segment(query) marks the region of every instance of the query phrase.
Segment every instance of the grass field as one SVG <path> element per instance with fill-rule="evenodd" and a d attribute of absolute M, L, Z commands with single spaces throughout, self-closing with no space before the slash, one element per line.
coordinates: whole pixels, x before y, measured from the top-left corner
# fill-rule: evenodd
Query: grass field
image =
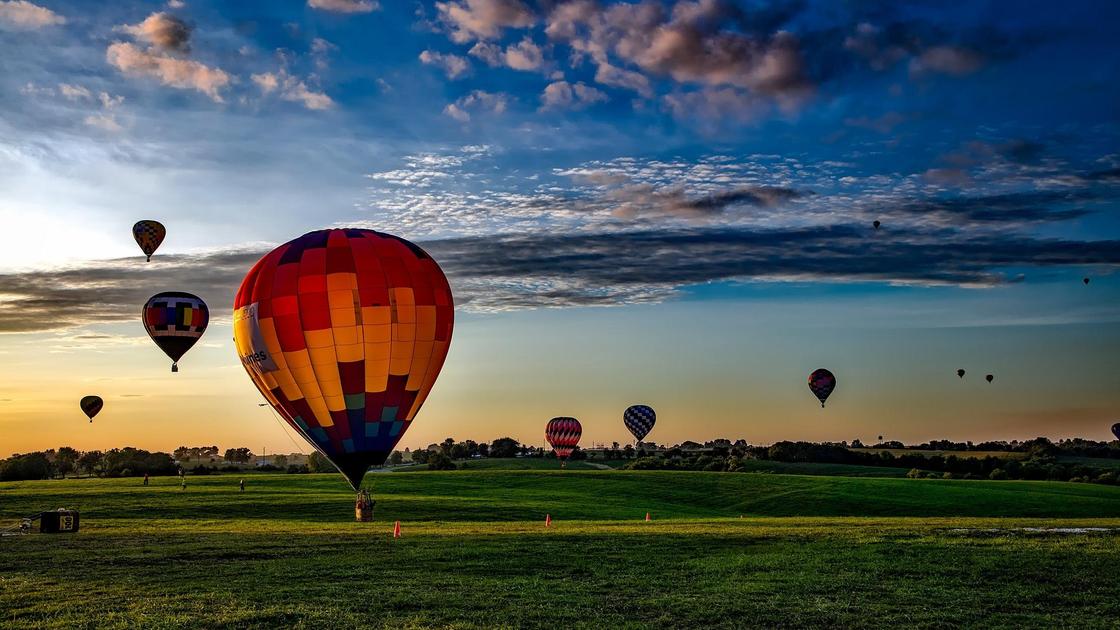
<path fill-rule="evenodd" d="M 352 523 L 352 494 L 336 475 L 252 475 L 242 495 L 233 476 L 190 477 L 185 492 L 172 479 L 158 478 L 146 489 L 135 479 L 0 483 L 0 522 L 61 505 L 82 511 L 82 532 L 72 536 L 35 535 L 0 539 L 0 623 L 9 627 L 481 627 L 740 627 L 744 626 L 825 627 L 1114 627 L 1120 612 L 1120 582 L 1114 578 L 1120 555 L 1120 488 L 1087 484 L 968 481 L 683 472 L 555 471 L 468 471 L 369 475 L 378 503 L 375 524 Z M 389 536 L 394 520 L 402 521 L 403 539 Z M 555 519 L 550 530 L 542 526 L 546 512 Z M 1051 528 L 1101 528 L 1058 532 Z"/>
<path fill-rule="evenodd" d="M 927 457 L 940 456 L 944 457 L 955 456 L 960 459 L 983 458 L 990 456 L 1002 459 L 1026 459 L 1027 453 L 1008 451 L 958 451 L 876 448 L 866 448 L 848 448 L 852 451 L 877 454 L 884 451 L 888 452 L 895 456 L 908 455 L 915 455 Z"/>

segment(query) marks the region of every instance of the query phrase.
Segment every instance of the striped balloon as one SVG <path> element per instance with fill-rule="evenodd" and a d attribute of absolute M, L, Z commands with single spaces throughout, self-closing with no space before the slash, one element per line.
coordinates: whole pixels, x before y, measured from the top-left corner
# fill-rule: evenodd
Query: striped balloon
<path fill-rule="evenodd" d="M 82 398 L 79 404 L 81 409 L 89 419 L 92 424 L 93 418 L 103 409 L 103 401 L 101 397 L 94 395 L 90 395 Z"/>
<path fill-rule="evenodd" d="M 382 465 L 411 425 L 434 384 L 448 352 L 453 328 L 453 301 L 449 283 L 435 260 L 417 245 L 398 237 L 365 229 L 334 229 L 312 232 L 283 245 L 266 255 L 248 273 L 235 297 L 233 323 L 236 349 L 250 378 L 280 416 L 338 468 L 356 490 L 369 466 Z"/>
<path fill-rule="evenodd" d="M 656 421 L 656 415 L 653 409 L 646 405 L 632 405 L 625 410 L 623 418 L 626 428 L 633 434 L 637 441 L 642 441 L 652 429 Z"/>
<path fill-rule="evenodd" d="M 582 432 L 581 424 L 577 419 L 570 417 L 557 417 L 550 420 L 546 426 L 545 437 L 554 450 L 558 458 L 562 460 L 567 459 L 575 449 L 580 439 Z"/>
<path fill-rule="evenodd" d="M 143 220 L 136 223 L 132 229 L 134 238 L 150 263 L 151 257 L 162 242 L 166 235 L 166 230 L 164 226 L 157 221 L 151 220 Z"/>
<path fill-rule="evenodd" d="M 183 292 L 163 292 L 151 297 L 143 308 L 142 317 L 145 328 L 151 338 L 173 361 L 172 372 L 178 372 L 177 362 L 198 340 L 206 330 L 209 316 L 206 304 L 198 297 L 192 294 Z"/>

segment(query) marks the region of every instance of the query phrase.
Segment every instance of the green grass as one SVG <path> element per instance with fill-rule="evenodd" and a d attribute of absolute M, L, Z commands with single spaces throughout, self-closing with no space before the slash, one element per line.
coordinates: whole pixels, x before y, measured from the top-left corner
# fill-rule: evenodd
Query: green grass
<path fill-rule="evenodd" d="M 571 471 L 472 471 L 369 475 L 377 503 L 375 524 L 352 523 L 352 494 L 336 475 L 253 475 L 244 494 L 236 491 L 236 476 L 189 477 L 185 492 L 172 479 L 156 478 L 147 489 L 136 480 L 76 480 L 0 484 L 0 520 L 65 505 L 82 509 L 81 534 L 0 538 L 0 625 L 12 627 L 574 627 L 952 627 L 1113 627 L 1120 612 L 1120 583 L 1114 576 L 1120 553 L 1120 488 L 1084 484 L 927 480 L 722 473 Z M 1108 527 L 1104 532 L 1063 533 L 1031 532 L 1021 527 Z M 388 533 L 394 520 L 401 520 L 404 537 L 394 541 Z M 542 527 L 545 512 L 555 518 L 552 529 Z"/>
<path fill-rule="evenodd" d="M 456 460 L 456 465 L 462 470 L 553 470 L 557 471 L 562 470 L 558 459 L 536 458 L 495 458 L 491 459 L 465 460 L 465 461 Z M 596 470 L 600 468 L 585 461 L 572 461 L 567 463 L 567 470 Z"/>
<path fill-rule="evenodd" d="M 959 459 L 984 458 L 990 456 L 1002 459 L 1025 459 L 1028 455 L 1022 452 L 1000 451 L 959 451 L 904 449 L 878 448 L 848 448 L 852 451 L 876 454 L 885 451 L 895 456 L 908 455 L 917 455 L 927 457 L 939 456 L 944 457 L 955 456 Z"/>
<path fill-rule="evenodd" d="M 1059 456 L 1057 462 L 1065 464 L 1073 464 L 1082 465 L 1091 468 L 1120 472 L 1120 459 L 1070 456 Z"/>

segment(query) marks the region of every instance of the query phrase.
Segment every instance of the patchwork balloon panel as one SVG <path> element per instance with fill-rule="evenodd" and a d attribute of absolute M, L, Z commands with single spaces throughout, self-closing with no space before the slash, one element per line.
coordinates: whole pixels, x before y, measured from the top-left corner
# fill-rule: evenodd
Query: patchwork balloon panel
<path fill-rule="evenodd" d="M 200 338 L 208 326 L 209 316 L 208 308 L 201 298 L 189 293 L 181 292 L 164 292 L 151 297 L 144 306 L 142 312 L 143 324 L 150 337 L 176 363 Z"/>
<path fill-rule="evenodd" d="M 577 419 L 569 417 L 557 417 L 550 420 L 546 426 L 545 436 L 559 458 L 565 459 L 571 455 L 578 443 L 582 434 L 582 428 L 580 423 Z"/>
<path fill-rule="evenodd" d="M 136 223 L 133 227 L 133 235 L 135 240 L 149 261 L 153 254 L 163 241 L 166 235 L 166 230 L 164 226 L 157 221 L 151 220 L 144 220 Z"/>
<path fill-rule="evenodd" d="M 356 487 L 368 466 L 382 464 L 412 422 L 440 372 L 450 346 L 453 324 L 453 302 L 450 287 L 441 269 L 425 251 L 404 239 L 368 230 L 338 229 L 312 232 L 277 248 L 259 261 L 248 273 L 235 299 L 234 334 L 238 353 L 251 378 L 282 417 L 340 468 Z"/>
<path fill-rule="evenodd" d="M 810 390 L 820 401 L 823 408 L 825 402 L 835 388 L 836 384 L 836 380 L 833 374 L 827 369 L 822 368 L 814 371 L 809 375 L 808 383 Z"/>

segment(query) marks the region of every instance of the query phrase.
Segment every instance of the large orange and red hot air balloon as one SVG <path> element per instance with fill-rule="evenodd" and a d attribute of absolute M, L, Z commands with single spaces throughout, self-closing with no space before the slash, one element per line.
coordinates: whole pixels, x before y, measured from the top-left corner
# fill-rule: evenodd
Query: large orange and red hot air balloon
<path fill-rule="evenodd" d="M 582 426 L 577 419 L 570 417 L 557 417 L 551 419 L 546 426 L 545 437 L 562 463 L 572 454 L 577 446 L 582 434 Z"/>
<path fill-rule="evenodd" d="M 362 229 L 333 229 L 308 233 L 271 251 L 250 270 L 237 293 L 234 306 L 234 334 L 237 351 L 252 381 L 282 417 L 340 470 L 356 490 L 369 466 L 382 464 L 409 427 L 436 380 L 449 349 L 453 325 L 453 300 L 447 279 L 434 260 L 417 245 L 395 236 Z"/>

